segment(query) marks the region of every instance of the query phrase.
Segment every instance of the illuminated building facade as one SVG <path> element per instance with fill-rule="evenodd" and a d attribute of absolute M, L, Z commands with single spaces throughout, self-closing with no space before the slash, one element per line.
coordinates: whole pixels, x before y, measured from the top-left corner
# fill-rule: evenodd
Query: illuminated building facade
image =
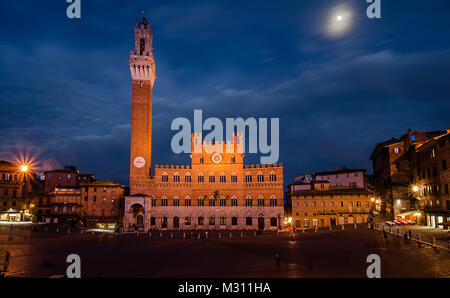
<path fill-rule="evenodd" d="M 129 64 L 132 77 L 132 105 L 130 175 L 130 195 L 125 198 L 124 230 L 177 229 L 278 229 L 284 216 L 283 191 L 283 164 L 265 165 L 244 165 L 244 156 L 238 147 L 243 145 L 242 135 L 235 135 L 234 140 L 227 143 L 207 144 L 203 143 L 201 134 L 192 134 L 191 165 L 157 165 L 154 169 L 154 175 L 151 175 L 152 91 L 155 79 L 155 63 L 152 52 L 152 30 L 146 19 L 142 18 L 135 26 L 135 50 L 131 51 Z"/>
<path fill-rule="evenodd" d="M 415 195 L 420 200 L 420 211 L 414 214 L 416 220 L 423 224 L 432 227 L 449 229 L 439 224 L 450 220 L 450 193 L 449 189 L 450 185 L 450 127 L 446 132 L 425 142 L 418 144 L 414 147 L 414 157 L 411 162 L 412 166 L 411 170 L 413 178 L 412 188 Z"/>
<path fill-rule="evenodd" d="M 117 183 L 109 181 L 96 181 L 83 185 L 81 188 L 81 217 L 86 227 L 90 228 L 111 229 L 115 229 L 121 216 L 121 210 L 120 205 L 124 197 L 125 187 Z"/>
<path fill-rule="evenodd" d="M 375 200 L 372 192 L 364 188 L 347 187 L 337 186 L 331 187 L 329 181 L 325 180 L 311 180 L 308 188 L 296 188 L 296 186 L 304 186 L 303 183 L 290 185 L 289 193 L 287 195 L 288 204 L 291 208 L 289 213 L 292 218 L 292 224 L 297 228 L 309 228 L 335 226 L 337 225 L 366 223 L 370 216 Z"/>
<path fill-rule="evenodd" d="M 50 222 L 55 224 L 62 223 L 70 223 L 74 225 L 78 223 L 80 219 L 81 209 L 81 192 L 79 187 L 63 187 L 59 188 L 56 188 L 48 194 L 50 197 L 51 203 L 51 207 Z"/>
<path fill-rule="evenodd" d="M 33 171 L 29 169 L 23 170 L 21 169 L 21 165 L 13 162 L 2 160 L 0 157 L 0 221 L 8 221 L 12 222 L 29 221 L 34 220 L 33 215 L 35 208 L 35 202 L 36 194 L 39 190 L 39 183 L 36 179 Z"/>
<path fill-rule="evenodd" d="M 411 191 L 411 187 L 413 176 L 413 162 L 415 159 L 415 147 L 446 132 L 441 131 L 427 132 L 419 130 L 408 130 L 407 134 L 398 139 L 394 138 L 377 144 L 373 152 L 370 157 L 373 163 L 373 183 L 375 194 L 381 198 L 381 212 L 391 218 L 400 215 L 412 212 L 419 209 L 419 202 L 416 197 L 416 194 Z"/>

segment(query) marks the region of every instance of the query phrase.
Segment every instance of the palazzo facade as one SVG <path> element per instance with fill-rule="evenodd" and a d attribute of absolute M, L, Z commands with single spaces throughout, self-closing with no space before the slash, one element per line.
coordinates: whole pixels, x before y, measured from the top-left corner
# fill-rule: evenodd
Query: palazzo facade
<path fill-rule="evenodd" d="M 156 78 L 154 58 L 152 52 L 152 30 L 146 19 L 142 17 L 135 26 L 135 50 L 131 51 L 129 64 L 132 77 L 132 109 L 130 167 L 130 196 L 125 197 L 124 231 L 137 230 L 146 231 L 154 229 L 275 229 L 281 228 L 281 223 L 284 217 L 283 180 L 283 164 L 259 165 L 244 165 L 243 135 L 235 134 L 232 141 L 204 144 L 201 134 L 192 134 L 191 145 L 191 165 L 156 165 L 151 176 L 152 90 Z"/>

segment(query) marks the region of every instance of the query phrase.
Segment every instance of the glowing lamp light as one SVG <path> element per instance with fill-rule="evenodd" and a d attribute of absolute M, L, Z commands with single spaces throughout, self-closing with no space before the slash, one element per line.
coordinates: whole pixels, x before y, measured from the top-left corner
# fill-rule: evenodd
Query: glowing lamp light
<path fill-rule="evenodd" d="M 412 188 L 414 192 L 418 192 L 419 188 L 418 186 L 413 186 L 413 188 Z"/>
<path fill-rule="evenodd" d="M 378 200 L 376 200 L 377 205 L 380 201 Z"/>
<path fill-rule="evenodd" d="M 375 198 L 372 197 L 371 200 L 372 202 L 375 201 Z"/>
<path fill-rule="evenodd" d="M 289 217 L 288 222 L 291 223 L 292 221 L 292 217 Z"/>
<path fill-rule="evenodd" d="M 418 216 L 422 215 L 420 214 L 422 213 L 416 213 L 413 215 Z"/>
<path fill-rule="evenodd" d="M 20 170 L 23 172 L 27 172 L 29 168 L 28 167 L 27 165 L 21 165 Z"/>
<path fill-rule="evenodd" d="M 338 15 L 336 19 L 338 20 L 336 21 L 342 21 L 343 19 L 342 15 Z"/>

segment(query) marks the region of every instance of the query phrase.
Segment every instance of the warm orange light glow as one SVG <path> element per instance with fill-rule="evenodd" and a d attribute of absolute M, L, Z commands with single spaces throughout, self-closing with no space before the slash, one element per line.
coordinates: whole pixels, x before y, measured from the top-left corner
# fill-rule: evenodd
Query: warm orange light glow
<path fill-rule="evenodd" d="M 414 192 L 418 192 L 419 191 L 419 187 L 417 186 L 413 186 L 413 190 Z"/>
<path fill-rule="evenodd" d="M 22 172 L 27 172 L 29 168 L 28 167 L 27 165 L 21 165 L 20 169 L 21 169 Z"/>

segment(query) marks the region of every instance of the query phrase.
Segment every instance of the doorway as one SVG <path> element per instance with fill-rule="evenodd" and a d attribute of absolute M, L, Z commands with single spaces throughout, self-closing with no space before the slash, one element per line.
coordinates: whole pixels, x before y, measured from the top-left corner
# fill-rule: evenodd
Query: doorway
<path fill-rule="evenodd" d="M 258 217 L 258 229 L 260 230 L 264 230 L 265 225 L 264 220 L 264 218 L 262 217 Z"/>

